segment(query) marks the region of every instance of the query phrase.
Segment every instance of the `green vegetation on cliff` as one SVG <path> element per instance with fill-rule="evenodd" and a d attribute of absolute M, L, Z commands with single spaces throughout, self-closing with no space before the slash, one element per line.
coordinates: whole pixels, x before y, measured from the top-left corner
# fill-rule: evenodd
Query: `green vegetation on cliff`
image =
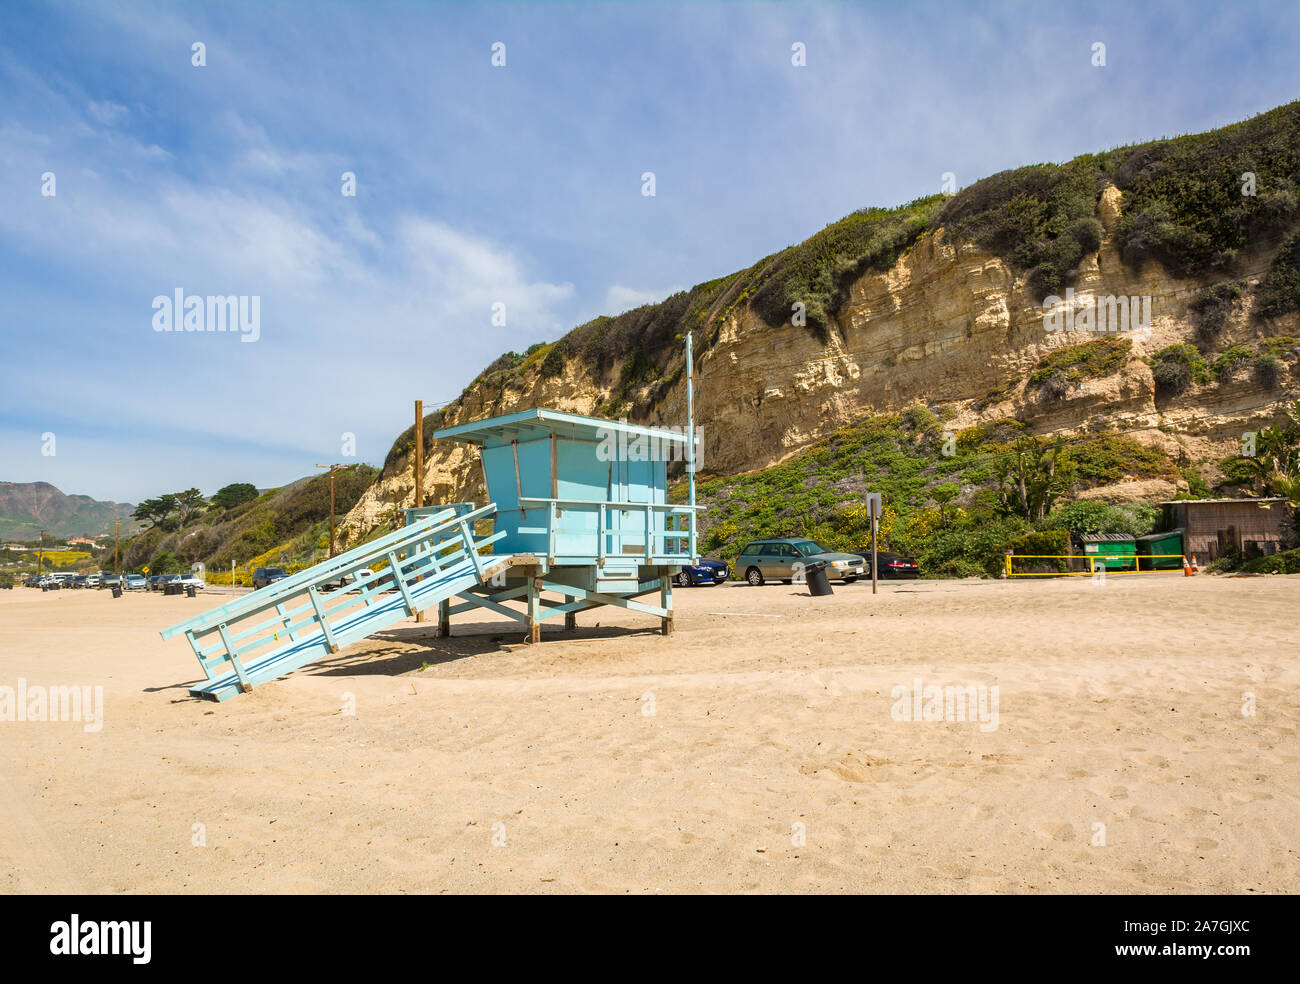
<path fill-rule="evenodd" d="M 1007 504 L 1008 463 L 1027 442 L 1022 423 L 1010 420 L 957 432 L 949 441 L 937 417 L 925 407 L 915 407 L 902 414 L 872 417 L 836 432 L 776 466 L 739 476 L 701 476 L 697 484 L 697 499 L 708 508 L 701 520 L 700 550 L 732 559 L 748 540 L 761 536 L 808 535 L 832 549 L 860 550 L 870 539 L 870 524 L 862 504 L 864 491 L 882 492 L 885 510 L 881 525 L 881 549 L 893 549 L 918 557 L 927 574 L 957 576 L 998 573 L 1002 554 L 1026 536 L 1063 528 L 1056 511 L 1034 520 L 1015 513 Z M 1130 478 L 1179 478 L 1174 464 L 1162 452 L 1123 434 L 1093 434 L 1061 442 L 1057 448 L 1038 438 L 1038 449 L 1055 453 L 1054 483 L 1061 495 Z M 1062 505 L 1068 517 L 1086 513 L 1085 532 L 1149 532 L 1156 517 L 1148 510 L 1075 503 Z M 684 482 L 673 493 L 683 496 Z"/>

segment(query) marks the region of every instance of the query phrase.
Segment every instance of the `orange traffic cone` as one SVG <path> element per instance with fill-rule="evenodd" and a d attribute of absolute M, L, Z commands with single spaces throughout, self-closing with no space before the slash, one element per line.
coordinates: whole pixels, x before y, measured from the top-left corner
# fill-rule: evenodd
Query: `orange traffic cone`
<path fill-rule="evenodd" d="M 1188 560 L 1186 554 L 1182 556 L 1185 577 L 1193 576 L 1194 572 Z"/>
<path fill-rule="evenodd" d="M 1199 573 L 1199 569 L 1195 555 L 1192 555 L 1191 560 L 1191 569 L 1193 575 Z"/>

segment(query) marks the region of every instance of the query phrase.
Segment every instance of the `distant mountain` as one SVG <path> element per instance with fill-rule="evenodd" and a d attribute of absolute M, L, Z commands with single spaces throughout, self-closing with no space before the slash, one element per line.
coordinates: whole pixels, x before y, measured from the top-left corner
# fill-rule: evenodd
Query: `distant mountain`
<path fill-rule="evenodd" d="M 45 529 L 49 535 L 61 538 L 82 535 L 93 535 L 113 530 L 114 518 L 129 518 L 135 509 L 134 504 L 98 501 L 87 495 L 67 495 L 51 484 L 44 482 L 22 483 L 0 482 L 0 540 L 11 541 L 36 540 L 40 529 Z M 133 532 L 138 524 L 132 521 L 129 528 Z M 123 523 L 123 533 L 127 532 L 128 525 Z"/>

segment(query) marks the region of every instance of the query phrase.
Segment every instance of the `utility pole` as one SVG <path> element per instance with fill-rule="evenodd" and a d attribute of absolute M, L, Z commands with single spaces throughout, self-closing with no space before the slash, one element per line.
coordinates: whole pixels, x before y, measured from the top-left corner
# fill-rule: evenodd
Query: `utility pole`
<path fill-rule="evenodd" d="M 114 575 L 119 576 L 119 551 L 120 529 L 120 518 L 115 518 L 115 543 L 114 566 Z"/>
<path fill-rule="evenodd" d="M 423 508 L 423 473 L 424 469 L 423 450 L 423 404 L 421 400 L 415 400 L 414 445 L 414 508 Z"/>
<path fill-rule="evenodd" d="M 38 574 L 43 574 L 43 545 L 44 537 L 47 531 L 44 529 L 39 529 L 38 554 Z"/>
<path fill-rule="evenodd" d="M 330 515 L 329 538 L 329 557 L 333 558 L 335 551 L 335 495 L 334 474 L 336 469 L 343 466 L 338 464 L 322 465 L 315 466 L 322 469 L 328 468 L 330 483 Z"/>

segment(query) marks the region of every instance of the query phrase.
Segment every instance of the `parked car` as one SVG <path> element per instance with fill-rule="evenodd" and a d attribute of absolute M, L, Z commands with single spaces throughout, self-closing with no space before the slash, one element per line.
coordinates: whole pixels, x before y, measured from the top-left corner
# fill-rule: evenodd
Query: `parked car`
<path fill-rule="evenodd" d="M 179 576 L 177 582 L 184 588 L 193 587 L 197 590 L 204 590 L 207 585 L 203 577 L 193 573 L 189 573 Z"/>
<path fill-rule="evenodd" d="M 68 586 L 75 589 L 82 589 L 88 587 L 88 575 L 77 575 L 70 579 Z"/>
<path fill-rule="evenodd" d="M 181 579 L 181 575 L 177 574 L 168 574 L 160 576 L 155 590 L 165 591 L 168 586 L 177 582 Z"/>
<path fill-rule="evenodd" d="M 266 586 L 274 582 L 288 577 L 288 575 L 282 568 L 276 567 L 257 568 L 253 575 L 252 584 L 254 589 L 258 589 Z"/>
<path fill-rule="evenodd" d="M 104 588 L 111 588 L 117 586 L 122 583 L 122 579 L 120 575 L 114 574 L 104 574 L 100 576 L 100 586 Z"/>
<path fill-rule="evenodd" d="M 29 587 L 39 587 L 42 580 L 43 580 L 43 576 L 38 574 L 33 574 L 25 579 L 23 582 L 24 586 Z"/>
<path fill-rule="evenodd" d="M 322 583 L 319 589 L 328 591 L 349 588 L 359 579 L 365 580 L 371 578 L 374 572 L 367 568 L 363 568 L 353 573 L 346 573 L 338 579 Z"/>
<path fill-rule="evenodd" d="M 102 582 L 101 575 L 97 574 L 91 574 L 86 576 L 84 583 L 84 587 L 91 589 L 96 589 L 100 587 Z"/>
<path fill-rule="evenodd" d="M 147 579 L 147 589 L 151 591 L 155 590 L 159 590 L 159 586 L 164 575 L 150 575 Z"/>
<path fill-rule="evenodd" d="M 725 582 L 731 574 L 726 562 L 702 557 L 697 565 L 683 565 L 681 569 L 674 577 L 674 583 L 679 586 L 689 586 L 701 584 L 716 584 Z"/>
<path fill-rule="evenodd" d="M 861 555 L 829 551 L 815 541 L 801 538 L 776 538 L 751 541 L 737 558 L 736 568 L 750 585 L 760 585 L 769 579 L 791 583 L 808 564 L 824 561 L 827 565 L 826 577 L 850 583 L 866 572 L 867 566 Z"/>
<path fill-rule="evenodd" d="M 898 578 L 919 578 L 919 564 L 913 559 L 893 552 L 883 551 L 878 551 L 879 579 Z M 869 546 L 863 554 L 866 565 L 866 575 L 870 576 L 871 552 Z"/>
<path fill-rule="evenodd" d="M 124 586 L 126 590 L 145 590 L 148 586 L 148 582 L 144 576 L 137 574 L 127 574 L 124 579 Z"/>

